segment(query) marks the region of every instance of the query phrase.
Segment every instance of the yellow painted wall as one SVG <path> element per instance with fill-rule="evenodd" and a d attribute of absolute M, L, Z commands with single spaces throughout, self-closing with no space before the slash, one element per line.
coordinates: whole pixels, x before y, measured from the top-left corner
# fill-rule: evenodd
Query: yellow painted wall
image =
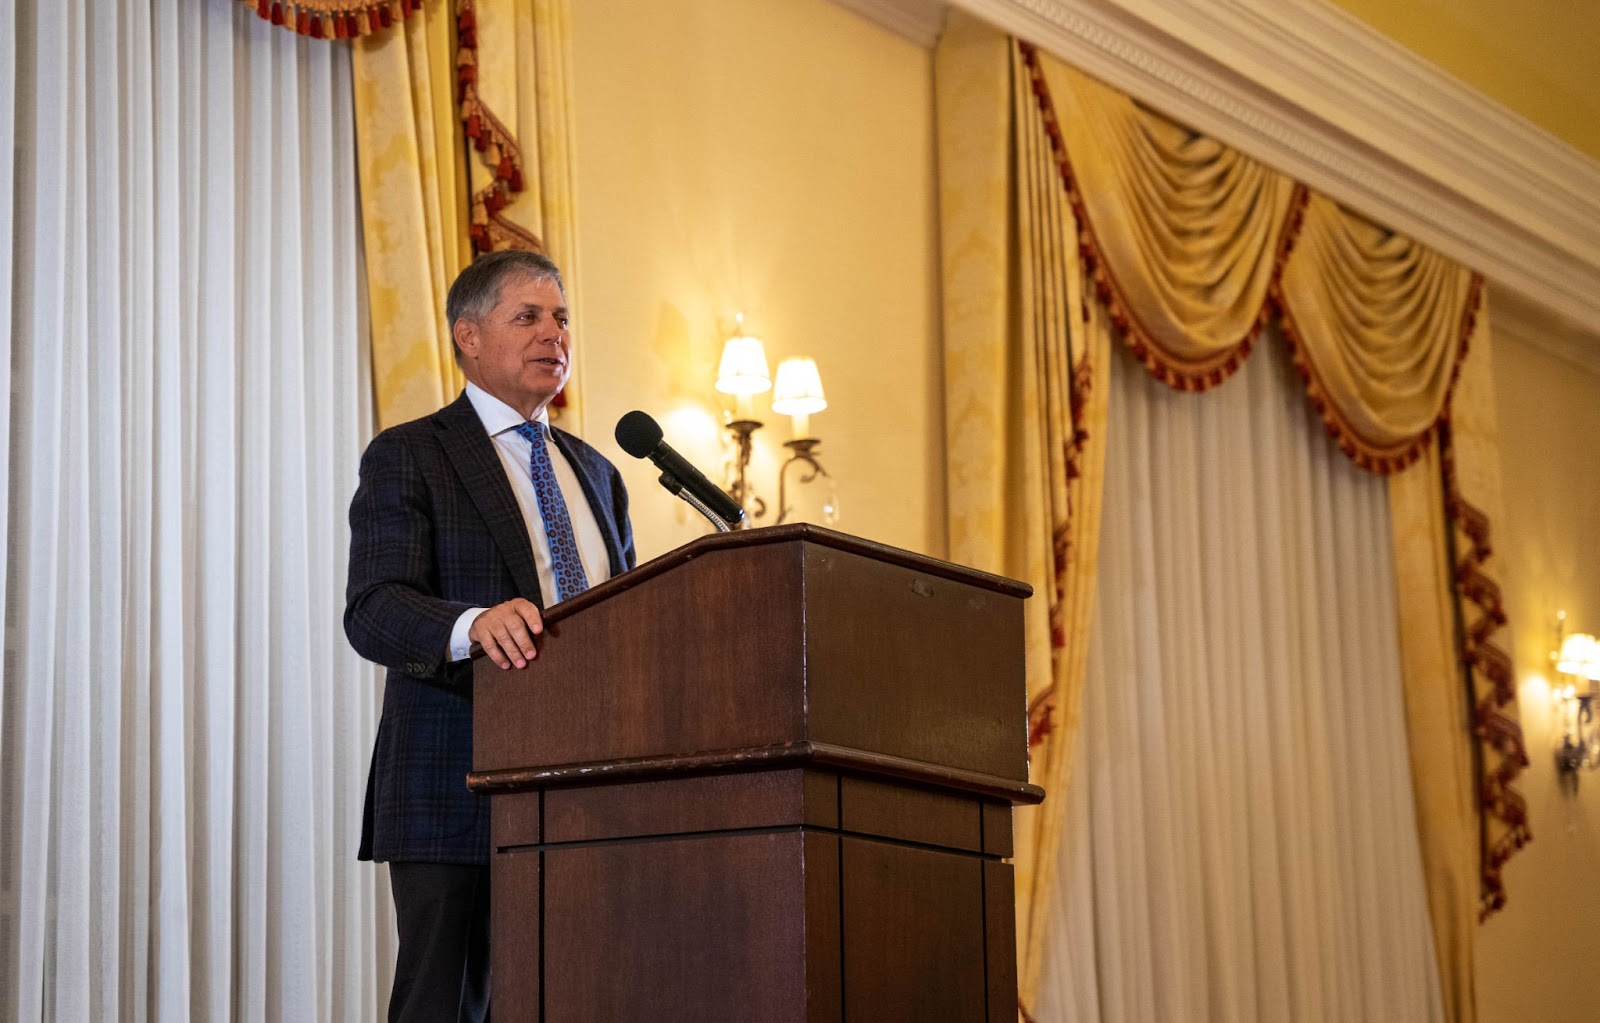
<path fill-rule="evenodd" d="M 1337 5 L 1422 57 L 1590 155 L 1600 158 L 1600 4 L 1590 0 L 1331 0 Z"/>
<path fill-rule="evenodd" d="M 1483 1023 L 1588 1023 L 1600 1017 L 1593 981 L 1600 953 L 1600 829 L 1600 771 L 1583 777 L 1575 794 L 1559 786 L 1552 757 L 1555 743 L 1546 657 L 1553 615 L 1564 608 L 1579 631 L 1600 632 L 1600 454 L 1600 379 L 1527 345 L 1498 338 L 1494 353 L 1505 515 L 1496 532 L 1504 593 L 1510 615 L 1524 732 L 1532 763 L 1520 787 L 1529 801 L 1534 840 L 1507 867 L 1508 906 L 1478 930 L 1478 1002 Z"/>
<path fill-rule="evenodd" d="M 663 421 L 669 442 L 708 470 L 721 462 L 714 416 L 721 408 L 712 384 L 717 358 L 737 312 L 765 343 L 773 368 L 786 355 L 809 354 L 818 360 L 831 408 L 813 417 L 828 469 L 837 478 L 844 531 L 935 555 L 945 550 L 931 54 L 823 0 L 583 0 L 573 4 L 579 248 L 577 322 L 586 391 L 586 435 L 622 465 L 632 498 L 641 560 L 706 532 L 698 516 L 660 489 L 648 464 L 621 456 L 610 436 L 617 417 L 639 407 Z M 758 437 L 757 471 L 770 501 L 778 443 L 789 438 L 789 420 L 771 416 Z"/>

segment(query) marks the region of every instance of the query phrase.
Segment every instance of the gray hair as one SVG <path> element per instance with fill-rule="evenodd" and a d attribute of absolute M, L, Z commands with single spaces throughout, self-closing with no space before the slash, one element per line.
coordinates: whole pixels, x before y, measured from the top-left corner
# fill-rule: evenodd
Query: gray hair
<path fill-rule="evenodd" d="M 554 262 L 542 254 L 524 250 L 504 250 L 483 255 L 463 270 L 451 286 L 447 297 L 446 314 L 457 361 L 461 359 L 461 352 L 454 340 L 454 325 L 461 319 L 479 321 L 488 315 L 499 302 L 504 283 L 512 277 L 527 277 L 537 280 L 553 280 L 565 298 L 565 288 L 560 271 Z"/>

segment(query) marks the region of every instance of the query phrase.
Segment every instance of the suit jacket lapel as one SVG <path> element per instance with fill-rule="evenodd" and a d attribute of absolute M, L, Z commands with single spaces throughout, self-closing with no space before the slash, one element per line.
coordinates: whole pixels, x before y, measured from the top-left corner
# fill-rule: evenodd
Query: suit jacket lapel
<path fill-rule="evenodd" d="M 519 592 L 539 606 L 543 607 L 536 566 L 526 526 L 500 459 L 468 397 L 464 394 L 434 417 L 443 448 L 500 550 Z"/>

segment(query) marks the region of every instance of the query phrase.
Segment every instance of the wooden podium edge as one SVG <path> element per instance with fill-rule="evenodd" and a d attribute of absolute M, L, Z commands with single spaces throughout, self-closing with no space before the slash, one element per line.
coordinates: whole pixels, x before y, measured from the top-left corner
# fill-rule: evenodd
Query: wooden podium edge
<path fill-rule="evenodd" d="M 1005 800 L 1014 804 L 1039 804 L 1045 797 L 1044 789 L 1029 782 L 829 744 L 805 741 L 755 747 L 744 747 L 698 753 L 651 756 L 621 760 L 502 769 L 467 774 L 467 787 L 476 793 L 491 794 L 552 787 L 726 771 L 764 769 L 807 764 L 881 777 L 888 777 Z"/>
<path fill-rule="evenodd" d="M 797 541 L 808 542 L 860 555 L 927 574 L 976 586 L 1007 596 L 1026 598 L 1032 596 L 1033 590 L 1029 584 L 806 523 L 784 525 L 717 533 L 701 537 L 597 585 L 566 601 L 553 605 L 543 612 L 546 623 L 555 622 L 703 555 L 727 549 Z M 473 656 L 481 656 L 481 651 L 475 650 Z"/>

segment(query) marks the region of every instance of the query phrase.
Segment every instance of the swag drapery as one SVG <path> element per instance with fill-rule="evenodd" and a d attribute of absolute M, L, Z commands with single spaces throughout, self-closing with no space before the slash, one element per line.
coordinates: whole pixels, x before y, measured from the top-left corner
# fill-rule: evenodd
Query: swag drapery
<path fill-rule="evenodd" d="M 1408 737 L 1431 916 L 1448 1018 L 1471 1019 L 1472 921 L 1504 902 L 1501 866 L 1528 837 L 1525 808 L 1510 783 L 1525 764 L 1509 666 L 1495 636 L 1505 620 L 1489 565 L 1488 523 L 1496 508 L 1493 422 L 1484 399 L 1489 356 L 1480 278 L 1454 263 L 1149 110 L 1050 57 L 960 14 L 952 16 L 936 55 L 952 557 L 1027 580 L 1047 599 L 1032 610 L 1027 633 L 1033 780 L 1058 796 L 1018 815 L 1019 980 L 1025 1013 L 1036 995 L 1069 759 L 1083 687 L 1104 454 L 1108 338 L 1121 337 L 1148 372 L 1179 390 L 1208 390 L 1238 370 L 1270 316 L 1277 315 L 1310 401 L 1341 450 L 1363 468 L 1389 476 Z"/>
<path fill-rule="evenodd" d="M 510 248 L 545 252 L 563 269 L 569 303 L 577 307 L 570 99 L 570 21 L 566 0 L 242 0 L 263 18 L 310 37 L 352 41 L 355 108 L 376 412 L 380 429 L 430 413 L 453 398 L 462 385 L 444 316 L 448 285 L 476 254 Z M 580 356 L 568 385 L 551 410 L 578 424 Z"/>

